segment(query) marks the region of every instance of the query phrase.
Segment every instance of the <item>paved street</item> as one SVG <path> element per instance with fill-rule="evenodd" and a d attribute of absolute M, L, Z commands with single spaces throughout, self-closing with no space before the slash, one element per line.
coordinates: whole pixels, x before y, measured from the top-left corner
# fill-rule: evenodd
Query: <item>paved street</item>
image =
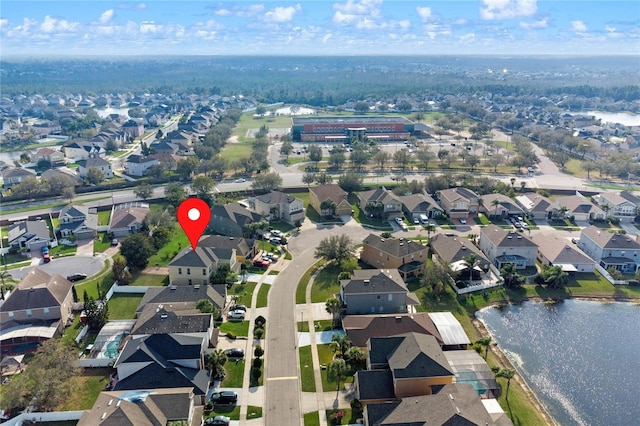
<path fill-rule="evenodd" d="M 70 257 L 54 258 L 50 262 L 45 264 L 39 257 L 38 268 L 51 275 L 57 273 L 64 277 L 74 273 L 83 273 L 90 276 L 100 271 L 104 265 L 104 260 L 100 257 L 74 256 L 68 256 Z M 11 275 L 17 280 L 21 280 L 27 273 L 31 267 L 25 267 L 10 270 Z"/>

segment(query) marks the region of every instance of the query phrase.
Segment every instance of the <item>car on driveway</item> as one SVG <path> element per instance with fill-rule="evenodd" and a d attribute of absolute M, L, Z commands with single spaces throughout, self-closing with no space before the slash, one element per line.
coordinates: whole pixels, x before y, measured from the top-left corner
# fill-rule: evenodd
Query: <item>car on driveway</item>
<path fill-rule="evenodd" d="M 244 321 L 245 317 L 245 311 L 240 310 L 236 310 L 234 311 L 230 311 L 227 315 L 227 320 L 230 321 Z"/>
<path fill-rule="evenodd" d="M 238 396 L 236 392 L 232 391 L 222 391 L 220 392 L 214 392 L 212 395 L 211 400 L 213 404 L 225 404 L 223 405 L 236 404 L 237 402 L 237 398 Z"/>
<path fill-rule="evenodd" d="M 266 268 L 270 265 L 270 262 L 262 260 L 263 259 L 257 259 L 253 261 L 253 266 L 257 267 L 261 267 Z"/>
<path fill-rule="evenodd" d="M 462 218 L 459 219 L 459 220 L 461 224 L 465 224 L 467 223 L 466 219 Z"/>
<path fill-rule="evenodd" d="M 73 282 L 79 281 L 84 279 L 88 276 L 86 274 L 78 273 L 74 274 L 73 274 L 66 277 L 68 281 Z"/>
<path fill-rule="evenodd" d="M 232 311 L 241 310 L 246 312 L 247 308 L 245 305 L 232 305 L 229 310 Z"/>
<path fill-rule="evenodd" d="M 224 351 L 225 355 L 229 358 L 239 359 L 244 358 L 245 354 L 244 350 L 243 350 L 239 348 L 232 348 Z"/>
<path fill-rule="evenodd" d="M 230 418 L 226 416 L 218 415 L 219 416 L 211 417 L 207 418 L 204 423 L 205 425 L 214 426 L 226 426 L 230 425 Z"/>
<path fill-rule="evenodd" d="M 242 183 L 246 182 L 246 179 L 242 178 L 238 178 L 237 180 L 236 178 L 234 182 L 237 183 Z"/>

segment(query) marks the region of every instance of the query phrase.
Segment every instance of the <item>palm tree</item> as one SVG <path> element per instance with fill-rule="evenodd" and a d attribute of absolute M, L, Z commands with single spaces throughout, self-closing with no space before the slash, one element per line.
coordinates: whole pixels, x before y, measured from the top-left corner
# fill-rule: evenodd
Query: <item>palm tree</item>
<path fill-rule="evenodd" d="M 510 386 L 510 380 L 514 377 L 515 373 L 515 371 L 511 369 L 502 369 L 498 372 L 497 376 L 500 377 L 507 379 L 507 388 L 506 390 L 505 399 L 508 399 L 508 395 Z"/>
<path fill-rule="evenodd" d="M 465 265 L 465 267 L 469 268 L 469 284 L 471 284 L 473 275 L 473 271 L 478 262 L 478 258 L 475 254 L 471 254 L 464 257 L 463 256 L 463 261 Z"/>
<path fill-rule="evenodd" d="M 348 350 L 352 347 L 352 343 L 345 333 L 334 333 L 332 336 L 332 348 L 334 353 L 340 358 L 344 358 Z"/>
<path fill-rule="evenodd" d="M 478 197 L 478 213 L 482 207 L 484 213 L 486 213 L 486 209 L 484 203 L 484 199 L 482 197 Z"/>
<path fill-rule="evenodd" d="M 360 348 L 356 347 L 352 347 L 348 349 L 345 355 L 346 361 L 353 371 L 359 370 L 365 360 L 364 354 Z"/>
<path fill-rule="evenodd" d="M 481 338 L 476 341 L 478 344 L 485 347 L 485 360 L 487 359 L 488 353 L 488 349 L 490 345 L 492 340 L 491 336 L 488 336 Z"/>
<path fill-rule="evenodd" d="M 341 358 L 337 358 L 332 361 L 327 370 L 337 378 L 337 391 L 340 391 L 340 386 L 341 378 L 344 377 L 347 371 L 347 366 L 345 360 Z"/>
<path fill-rule="evenodd" d="M 333 320 L 333 325 L 335 328 L 338 324 L 339 316 L 341 309 L 341 304 L 339 300 L 335 298 L 332 298 L 327 300 L 325 304 L 325 308 L 328 313 L 332 314 Z"/>
<path fill-rule="evenodd" d="M 503 266 L 500 271 L 501 276 L 504 278 L 505 284 L 507 287 L 511 287 L 517 280 L 516 278 L 517 272 L 514 263 L 508 263 Z"/>
<path fill-rule="evenodd" d="M 1 300 L 5 300 L 5 296 L 4 295 L 6 286 L 5 279 L 7 279 L 10 277 L 10 273 L 8 271 L 5 265 L 5 269 L 1 272 L 0 273 L 1 284 L 0 291 L 0 298 Z"/>
<path fill-rule="evenodd" d="M 497 210 L 501 203 L 500 202 L 498 199 L 494 199 L 491 203 L 494 208 L 494 220 L 497 215 Z"/>

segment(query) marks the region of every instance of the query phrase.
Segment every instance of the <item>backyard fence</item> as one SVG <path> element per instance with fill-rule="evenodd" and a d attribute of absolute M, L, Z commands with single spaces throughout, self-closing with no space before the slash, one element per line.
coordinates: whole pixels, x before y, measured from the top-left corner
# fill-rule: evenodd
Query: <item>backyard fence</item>
<path fill-rule="evenodd" d="M 40 412 L 22 413 L 2 424 L 6 426 L 20 426 L 24 424 L 30 424 L 44 422 L 51 422 L 79 420 L 84 411 L 65 411 L 61 412 Z"/>

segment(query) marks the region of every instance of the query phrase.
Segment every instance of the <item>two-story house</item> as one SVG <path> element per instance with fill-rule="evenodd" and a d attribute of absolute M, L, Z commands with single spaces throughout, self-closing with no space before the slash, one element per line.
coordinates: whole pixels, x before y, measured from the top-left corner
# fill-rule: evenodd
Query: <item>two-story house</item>
<path fill-rule="evenodd" d="M 216 271 L 221 264 L 228 264 L 231 272 L 240 273 L 241 263 L 237 261 L 236 248 L 202 247 L 198 246 L 195 251 L 190 246 L 184 249 L 168 264 L 170 284 L 175 285 L 181 285 L 208 284 L 210 276 Z"/>
<path fill-rule="evenodd" d="M 640 244 L 631 236 L 624 234 L 612 233 L 594 226 L 590 226 L 582 230 L 577 245 L 581 249 L 604 269 L 613 268 L 626 273 L 635 273 L 640 263 Z"/>
<path fill-rule="evenodd" d="M 41 160 L 47 161 L 53 166 L 59 166 L 65 164 L 65 156 L 63 152 L 48 147 L 44 147 L 37 150 L 32 159 L 32 163 L 38 164 Z"/>
<path fill-rule="evenodd" d="M 73 301 L 72 283 L 58 274 L 50 275 L 37 268 L 32 267 L 0 307 L 0 339 L 4 354 L 15 354 L 36 351 L 41 341 L 60 335 L 64 329 L 73 319 L 72 310 Z"/>
<path fill-rule="evenodd" d="M 13 185 L 20 183 L 28 178 L 35 178 L 37 173 L 33 170 L 24 168 L 7 168 L 1 171 L 3 179 L 5 189 L 9 188 Z"/>
<path fill-rule="evenodd" d="M 98 216 L 96 212 L 85 206 L 79 205 L 67 205 L 60 210 L 59 219 L 59 226 L 55 231 L 59 231 L 62 237 L 74 236 L 78 240 L 95 238 L 97 236 L 98 220 Z"/>
<path fill-rule="evenodd" d="M 478 212 L 478 201 L 479 195 L 469 189 L 462 187 L 456 187 L 442 190 L 438 192 L 437 196 L 441 206 L 450 219 L 467 218 L 471 214 Z"/>
<path fill-rule="evenodd" d="M 618 192 L 607 192 L 594 195 L 592 198 L 598 205 L 602 209 L 606 212 L 607 216 L 612 216 L 626 222 L 633 221 L 637 215 L 640 207 L 640 198 L 639 198 L 627 191 L 622 191 Z"/>
<path fill-rule="evenodd" d="M 126 131 L 130 136 L 134 138 L 142 136 L 144 133 L 144 125 L 142 120 L 136 119 L 131 119 L 123 124 L 122 129 Z"/>
<path fill-rule="evenodd" d="M 134 154 L 128 157 L 125 162 L 124 167 L 127 174 L 134 176 L 145 176 L 149 168 L 160 163 L 158 160 L 149 156 L 146 156 Z"/>
<path fill-rule="evenodd" d="M 480 249 L 493 264 L 496 268 L 500 269 L 507 264 L 512 264 L 518 269 L 523 269 L 530 266 L 535 266 L 538 249 L 537 245 L 528 237 L 519 233 L 505 230 L 495 225 L 491 224 L 481 229 L 478 245 Z"/>
<path fill-rule="evenodd" d="M 79 141 L 75 142 L 72 142 L 62 148 L 66 157 L 76 161 L 81 160 L 85 160 L 93 156 L 97 157 L 105 155 L 106 153 L 105 149 L 97 144 L 86 141 Z"/>
<path fill-rule="evenodd" d="M 360 208 L 368 214 L 380 218 L 387 218 L 392 219 L 398 217 L 403 217 L 403 205 L 402 203 L 395 194 L 383 187 L 361 192 L 357 195 Z"/>
<path fill-rule="evenodd" d="M 390 313 L 400 313 L 407 312 L 410 306 L 420 304 L 415 294 L 409 292 L 406 285 L 397 269 L 372 269 L 368 270 L 355 270 L 351 279 L 340 280 L 340 297 L 344 313 L 349 314 Z"/>
<path fill-rule="evenodd" d="M 111 163 L 100 157 L 96 156 L 91 156 L 89 158 L 77 161 L 78 166 L 78 175 L 82 178 L 86 178 L 88 174 L 90 168 L 94 168 L 102 172 L 105 179 L 113 178 L 113 173 Z"/>
<path fill-rule="evenodd" d="M 329 216 L 340 216 L 351 215 L 353 210 L 347 199 L 347 192 L 342 189 L 338 184 L 329 184 L 327 185 L 322 185 L 310 188 L 309 191 L 309 205 L 320 215 L 324 217 Z"/>
<path fill-rule="evenodd" d="M 276 190 L 269 191 L 269 193 L 250 198 L 248 201 L 252 209 L 257 213 L 268 218 L 273 221 L 282 220 L 292 225 L 299 221 L 302 222 L 305 216 L 302 200 Z"/>
<path fill-rule="evenodd" d="M 363 240 L 363 246 L 359 259 L 375 268 L 384 269 L 397 269 L 404 281 L 418 275 L 428 256 L 428 247 L 413 241 L 402 238 L 382 238 L 372 233 Z"/>

